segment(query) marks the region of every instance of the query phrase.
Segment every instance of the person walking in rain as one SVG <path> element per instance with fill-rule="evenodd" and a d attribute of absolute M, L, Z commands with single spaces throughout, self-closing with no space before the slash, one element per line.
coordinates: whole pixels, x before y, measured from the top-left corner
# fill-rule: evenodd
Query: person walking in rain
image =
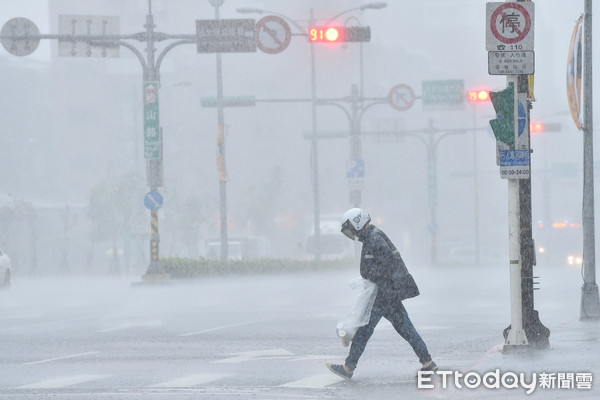
<path fill-rule="evenodd" d="M 418 287 L 409 273 L 398 251 L 386 234 L 371 223 L 370 215 L 360 208 L 352 208 L 344 214 L 341 232 L 351 239 L 362 242 L 360 273 L 362 277 L 375 283 L 378 287 L 369 322 L 357 330 L 353 338 L 348 356 L 343 364 L 327 364 L 328 368 L 334 373 L 347 380 L 351 379 L 358 362 L 376 326 L 383 317 L 390 321 L 397 332 L 410 344 L 422 365 L 421 371 L 436 371 L 438 367 L 430 355 L 426 345 L 413 325 L 401 300 L 417 296 L 419 292 Z"/>

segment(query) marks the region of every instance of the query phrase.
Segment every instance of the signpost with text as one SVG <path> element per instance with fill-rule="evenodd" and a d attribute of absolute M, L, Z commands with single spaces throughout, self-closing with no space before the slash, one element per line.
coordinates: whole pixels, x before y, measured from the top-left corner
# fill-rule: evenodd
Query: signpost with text
<path fill-rule="evenodd" d="M 529 133 L 529 111 L 530 105 L 528 81 L 526 75 L 534 74 L 534 2 L 491 2 L 486 4 L 486 48 L 488 52 L 488 74 L 493 75 L 506 75 L 507 89 L 489 93 L 498 118 L 489 121 L 497 139 L 498 159 L 501 177 L 508 180 L 509 259 L 510 277 L 511 324 L 504 332 L 505 341 L 503 352 L 508 353 L 532 348 L 548 348 L 549 330 L 540 323 L 537 311 L 533 310 L 533 266 L 535 262 L 535 250 L 533 245 L 531 215 L 530 150 Z"/>

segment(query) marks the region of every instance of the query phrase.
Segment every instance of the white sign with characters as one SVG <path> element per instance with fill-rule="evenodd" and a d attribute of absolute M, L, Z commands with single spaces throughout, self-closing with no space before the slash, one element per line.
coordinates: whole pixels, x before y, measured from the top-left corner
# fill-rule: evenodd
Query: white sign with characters
<path fill-rule="evenodd" d="M 486 51 L 534 51 L 534 2 L 492 2 L 486 4 Z"/>

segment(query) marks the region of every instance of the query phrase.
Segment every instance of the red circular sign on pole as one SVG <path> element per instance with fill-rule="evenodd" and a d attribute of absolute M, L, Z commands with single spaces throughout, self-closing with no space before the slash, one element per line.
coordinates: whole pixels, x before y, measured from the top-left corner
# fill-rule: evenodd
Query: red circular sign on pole
<path fill-rule="evenodd" d="M 269 54 L 275 54 L 281 52 L 287 48 L 291 40 L 292 34 L 289 24 L 281 17 L 270 15 L 259 20 L 256 25 L 256 33 L 257 47 L 262 51 Z"/>
<path fill-rule="evenodd" d="M 530 30 L 532 25 L 531 18 L 526 8 L 516 3 L 505 3 L 498 7 L 492 14 L 490 21 L 490 28 L 495 38 L 504 43 L 508 44 L 512 44 L 520 42 L 526 37 Z M 497 29 L 499 24 L 501 26 L 501 30 Z M 509 8 L 516 11 L 509 12 Z M 524 22 L 524 26 L 521 26 L 521 22 Z"/>
<path fill-rule="evenodd" d="M 399 84 L 392 87 L 388 95 L 388 100 L 391 106 L 395 109 L 399 111 L 404 111 L 409 109 L 413 104 L 415 100 L 415 96 L 414 92 L 411 87 L 405 84 Z"/>

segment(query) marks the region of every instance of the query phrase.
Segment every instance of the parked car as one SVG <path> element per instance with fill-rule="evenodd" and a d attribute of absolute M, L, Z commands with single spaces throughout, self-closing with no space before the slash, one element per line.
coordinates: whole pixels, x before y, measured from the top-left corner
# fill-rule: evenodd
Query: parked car
<path fill-rule="evenodd" d="M 0 287 L 5 288 L 9 288 L 11 284 L 11 261 L 9 257 L 0 248 Z"/>

